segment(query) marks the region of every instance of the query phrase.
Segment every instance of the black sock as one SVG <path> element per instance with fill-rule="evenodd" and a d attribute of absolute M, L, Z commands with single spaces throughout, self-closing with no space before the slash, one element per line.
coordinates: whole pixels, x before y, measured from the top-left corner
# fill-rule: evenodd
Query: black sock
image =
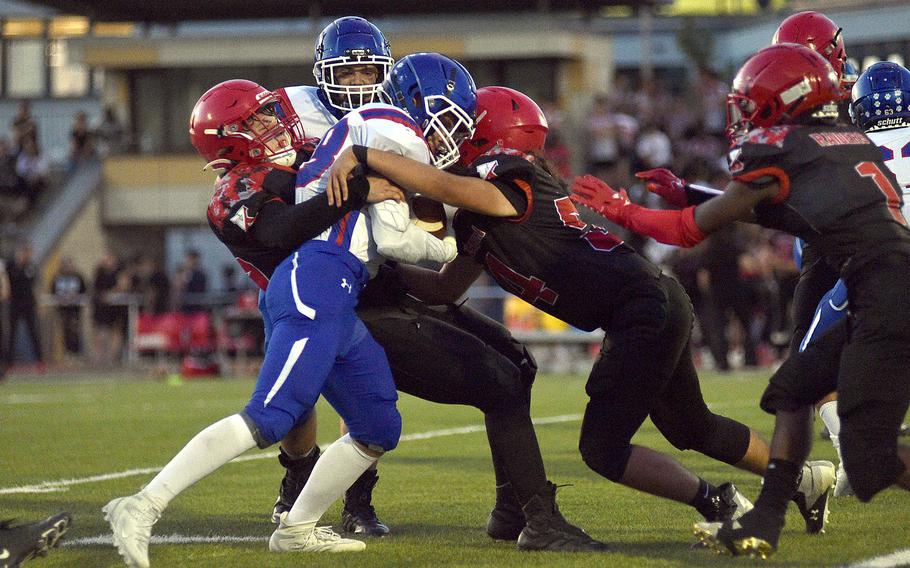
<path fill-rule="evenodd" d="M 703 479 L 699 478 L 699 485 L 695 497 L 688 503 L 706 518 L 711 518 L 713 513 L 717 510 L 720 502 L 720 493 L 717 487 L 714 486 Z"/>
<path fill-rule="evenodd" d="M 492 452 L 498 485 L 510 483 L 520 504 L 525 505 L 534 495 L 545 493 L 549 486 L 529 410 L 521 405 L 513 408 L 501 408 L 485 414 L 486 431 Z"/>
<path fill-rule="evenodd" d="M 797 490 L 802 469 L 801 465 L 787 460 L 779 459 L 772 459 L 769 463 L 767 470 L 764 476 L 764 483 L 758 498 L 755 503 L 756 508 L 760 508 L 782 517 L 785 515 L 788 504 Z"/>

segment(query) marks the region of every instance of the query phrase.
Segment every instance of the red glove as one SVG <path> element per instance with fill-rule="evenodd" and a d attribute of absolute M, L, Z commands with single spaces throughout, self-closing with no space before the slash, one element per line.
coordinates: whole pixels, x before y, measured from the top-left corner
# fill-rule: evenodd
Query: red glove
<path fill-rule="evenodd" d="M 572 184 L 572 193 L 570 197 L 573 202 L 582 205 L 623 226 L 627 226 L 630 209 L 637 207 L 630 200 L 625 189 L 616 191 L 603 181 L 591 175 L 586 175 L 575 178 Z"/>
<path fill-rule="evenodd" d="M 636 177 L 645 181 L 645 185 L 647 190 L 659 195 L 670 204 L 677 207 L 685 207 L 689 205 L 688 198 L 685 190 L 686 180 L 677 176 L 667 169 L 663 168 L 659 168 L 635 173 Z"/>

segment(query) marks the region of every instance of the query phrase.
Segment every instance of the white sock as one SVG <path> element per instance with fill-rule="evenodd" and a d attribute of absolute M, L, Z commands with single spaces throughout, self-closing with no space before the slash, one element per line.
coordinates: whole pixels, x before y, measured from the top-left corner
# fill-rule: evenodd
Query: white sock
<path fill-rule="evenodd" d="M 174 497 L 195 483 L 246 451 L 257 445 L 245 421 L 238 413 L 219 421 L 207 427 L 190 440 L 184 447 L 146 486 L 142 491 L 161 512 Z"/>
<path fill-rule="evenodd" d="M 307 482 L 288 514 L 285 524 L 315 523 L 325 512 L 377 459 L 364 453 L 348 434 L 337 440 L 322 453 Z"/>
<path fill-rule="evenodd" d="M 841 427 L 840 419 L 837 413 L 837 400 L 824 403 L 819 409 L 818 413 L 830 434 L 830 440 L 840 459 L 840 453 L 839 434 Z"/>

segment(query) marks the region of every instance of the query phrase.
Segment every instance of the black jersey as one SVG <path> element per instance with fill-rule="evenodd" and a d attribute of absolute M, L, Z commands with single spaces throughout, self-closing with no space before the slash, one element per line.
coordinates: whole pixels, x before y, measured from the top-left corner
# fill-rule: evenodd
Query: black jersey
<path fill-rule="evenodd" d="M 779 126 L 753 130 L 741 146 L 730 152 L 731 171 L 735 180 L 758 186 L 777 180 L 782 190 L 773 201 L 760 204 L 755 210 L 757 222 L 764 226 L 785 231 L 803 239 L 818 251 L 834 267 L 842 271 L 849 260 L 851 269 L 856 269 L 883 252 L 897 249 L 910 252 L 910 232 L 901 213 L 902 199 L 895 177 L 883 162 L 880 150 L 862 131 L 851 127 L 821 126 Z"/>
<path fill-rule="evenodd" d="M 495 185 L 520 213 L 517 218 L 495 218 L 462 210 L 455 216 L 454 225 L 460 253 L 472 255 L 503 288 L 540 309 L 578 328 L 589 331 L 606 325 L 615 305 L 621 301 L 625 290 L 644 281 L 654 284 L 660 275 L 660 270 L 605 229 L 582 222 L 564 187 L 529 156 L 502 150 L 483 156 L 472 164 L 471 172 Z"/>
<path fill-rule="evenodd" d="M 214 193 L 207 211 L 209 225 L 216 235 L 230 250 L 242 268 L 261 289 L 266 289 L 269 278 L 279 263 L 291 253 L 293 249 L 264 247 L 250 234 L 263 206 L 271 202 L 287 203 L 288 194 L 292 203 L 296 174 L 292 169 L 279 167 L 271 164 L 240 164 L 216 180 Z"/>
<path fill-rule="evenodd" d="M 369 191 L 369 184 L 361 171 L 349 181 L 349 199 L 339 207 L 329 205 L 325 195 L 316 196 L 304 203 L 293 205 L 297 173 L 295 169 L 269 164 L 239 164 L 215 181 L 215 190 L 207 211 L 209 225 L 218 238 L 227 246 L 243 269 L 260 288 L 266 289 L 270 277 L 280 262 L 303 243 L 324 231 L 350 211 L 362 207 Z"/>

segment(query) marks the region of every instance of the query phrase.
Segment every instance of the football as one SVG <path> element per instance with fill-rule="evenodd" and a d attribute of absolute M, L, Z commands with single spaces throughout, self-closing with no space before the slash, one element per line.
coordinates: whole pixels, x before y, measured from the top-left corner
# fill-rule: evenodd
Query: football
<path fill-rule="evenodd" d="M 447 223 L 446 214 L 443 204 L 435 200 L 417 195 L 412 198 L 411 203 L 412 222 L 420 228 L 440 238 L 445 236 Z"/>

